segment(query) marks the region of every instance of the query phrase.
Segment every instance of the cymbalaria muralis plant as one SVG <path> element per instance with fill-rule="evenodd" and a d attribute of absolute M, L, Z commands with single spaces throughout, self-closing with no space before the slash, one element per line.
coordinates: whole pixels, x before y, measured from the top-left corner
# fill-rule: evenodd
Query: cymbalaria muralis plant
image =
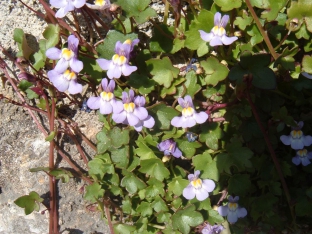
<path fill-rule="evenodd" d="M 96 206 L 108 223 L 111 233 L 176 233 L 253 233 L 279 233 L 283 231 L 307 233 L 311 231 L 310 220 L 312 213 L 311 151 L 312 115 L 312 56 L 312 2 L 303 0 L 294 1 L 280 0 L 263 2 L 247 0 L 194 0 L 190 1 L 172 0 L 158 1 L 163 7 L 163 15 L 158 15 L 151 0 L 113 1 L 50 1 L 50 5 L 43 0 L 39 0 L 46 12 L 32 11 L 49 23 L 38 43 L 39 51 L 33 51 L 28 45 L 23 30 L 16 28 L 13 35 L 19 49 L 15 59 L 1 46 L 2 51 L 19 69 L 18 80 L 10 76 L 5 62 L 1 58 L 1 69 L 5 77 L 15 90 L 21 102 L 16 102 L 0 94 L 1 99 L 26 108 L 50 144 L 49 163 L 47 167 L 31 168 L 31 172 L 46 173 L 50 180 L 49 233 L 59 233 L 57 205 L 58 201 L 56 179 L 66 182 L 75 175 L 85 182 L 84 199 L 89 203 Z M 97 133 L 95 145 L 79 131 L 77 124 L 62 112 L 62 107 L 66 101 L 67 108 L 88 110 L 89 115 L 98 115 L 103 128 Z M 67 157 L 59 141 L 61 135 L 68 135 L 75 143 L 85 165 L 86 173 Z M 25 209 L 26 214 L 39 210 L 42 200 L 37 192 L 32 191 L 28 194 L 16 199 L 14 203 Z M 56 151 L 75 172 L 55 166 Z M 87 159 L 76 137 L 87 143 L 94 153 Z M 49 130 L 45 129 L 32 112 L 37 112 L 47 117 Z"/>

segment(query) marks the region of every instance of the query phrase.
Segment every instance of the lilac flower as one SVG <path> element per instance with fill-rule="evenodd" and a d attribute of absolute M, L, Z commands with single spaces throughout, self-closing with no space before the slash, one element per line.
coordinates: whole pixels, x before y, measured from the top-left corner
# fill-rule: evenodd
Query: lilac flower
<path fill-rule="evenodd" d="M 94 4 L 92 4 L 86 3 L 87 6 L 92 9 L 99 10 L 104 10 L 110 8 L 111 5 L 110 0 L 94 0 Z"/>
<path fill-rule="evenodd" d="M 233 223 L 237 222 L 238 218 L 242 218 L 246 216 L 247 215 L 247 211 L 245 208 L 241 208 L 238 204 L 237 201 L 239 200 L 239 196 L 234 197 L 234 198 L 231 196 L 230 195 L 228 199 L 229 201 L 227 205 L 218 207 L 218 211 L 221 216 L 227 216 L 227 220 L 231 223 Z"/>
<path fill-rule="evenodd" d="M 113 93 L 115 86 L 115 81 L 111 79 L 108 83 L 108 79 L 104 78 L 101 83 L 103 90 L 100 95 L 99 97 L 91 97 L 88 99 L 87 104 L 90 109 L 100 109 L 100 113 L 104 115 L 112 113 L 117 101 L 116 101 Z"/>
<path fill-rule="evenodd" d="M 141 131 L 143 127 L 143 126 L 147 128 L 152 128 L 154 126 L 155 122 L 154 118 L 152 116 L 148 115 L 144 120 L 140 120 L 139 118 L 139 121 L 134 127 L 136 131 Z M 137 96 L 134 101 L 137 107 L 144 107 L 145 103 L 145 98 L 142 96 Z"/>
<path fill-rule="evenodd" d="M 112 79 L 113 78 L 120 78 L 121 75 L 128 76 L 133 72 L 137 70 L 137 66 L 130 66 L 129 63 L 130 54 L 133 49 L 134 45 L 138 43 L 140 41 L 137 39 L 132 42 L 131 40 L 126 40 L 123 44 L 119 41 L 116 43 L 115 48 L 115 54 L 112 58 L 112 60 L 100 59 L 96 60 L 99 65 L 103 70 L 107 70 L 107 74 L 108 78 Z"/>
<path fill-rule="evenodd" d="M 205 122 L 208 118 L 208 114 L 204 112 L 196 113 L 193 104 L 191 97 L 188 94 L 184 99 L 182 98 L 178 98 L 178 101 L 181 107 L 183 108 L 181 117 L 175 117 L 171 120 L 171 124 L 176 127 L 184 127 L 182 128 L 192 127 L 197 123 L 201 124 Z"/>
<path fill-rule="evenodd" d="M 49 48 L 46 52 L 46 56 L 51 59 L 55 60 L 59 59 L 54 69 L 55 70 L 60 73 L 64 72 L 69 66 L 70 66 L 73 71 L 77 73 L 79 73 L 83 68 L 83 63 L 77 59 L 78 55 L 78 47 L 79 41 L 74 35 L 70 35 L 68 38 L 68 48 L 64 48 L 61 50 L 55 47 Z"/>
<path fill-rule="evenodd" d="M 312 143 L 312 137 L 308 135 L 309 136 L 305 136 L 301 130 L 304 124 L 301 120 L 298 124 L 298 127 L 292 127 L 292 131 L 291 131 L 290 135 L 282 135 L 280 138 L 281 141 L 286 145 L 291 145 L 291 148 L 297 150 L 303 149 L 305 145 L 306 146 L 310 146 Z"/>
<path fill-rule="evenodd" d="M 201 37 L 204 41 L 209 42 L 210 46 L 228 45 L 229 45 L 239 38 L 235 37 L 227 37 L 226 34 L 225 28 L 227 24 L 229 19 L 229 15 L 224 15 L 221 20 L 221 15 L 218 11 L 214 16 L 214 26 L 211 31 L 210 33 L 207 33 L 202 30 L 199 30 L 200 34 Z"/>
<path fill-rule="evenodd" d="M 50 4 L 54 7 L 57 8 L 61 8 L 56 12 L 55 17 L 59 18 L 63 18 L 69 11 L 73 11 L 76 8 L 80 8 L 85 5 L 86 1 L 87 0 L 50 0 Z"/>
<path fill-rule="evenodd" d="M 134 99 L 134 92 L 133 90 L 129 90 L 129 95 L 125 92 L 122 93 L 122 102 L 117 100 L 112 117 L 113 120 L 117 123 L 129 124 L 130 126 L 134 126 L 140 123 L 138 122 L 140 121 L 144 121 L 148 118 L 148 113 L 145 107 L 139 105 L 139 102 Z"/>
<path fill-rule="evenodd" d="M 213 180 L 207 179 L 201 180 L 203 179 L 198 178 L 200 174 L 200 172 L 198 169 L 194 174 L 190 174 L 189 173 L 188 178 L 190 182 L 188 186 L 183 190 L 183 195 L 186 199 L 190 200 L 194 198 L 196 195 L 196 198 L 200 201 L 202 201 L 209 197 L 209 192 L 211 192 L 214 190 L 215 186 L 215 184 Z"/>
<path fill-rule="evenodd" d="M 312 74 L 305 72 L 300 73 L 307 78 L 310 79 L 312 79 Z"/>
<path fill-rule="evenodd" d="M 213 225 L 213 226 L 209 224 L 206 224 L 202 230 L 202 234 L 217 234 L 221 233 L 221 231 L 225 228 L 221 225 Z"/>
<path fill-rule="evenodd" d="M 82 85 L 78 83 L 77 82 L 77 77 L 74 71 L 66 70 L 62 73 L 58 73 L 55 69 L 50 71 L 47 74 L 49 79 L 53 84 L 60 92 L 65 92 L 67 89 L 70 94 L 74 94 L 81 93 L 82 91 Z"/>
<path fill-rule="evenodd" d="M 300 163 L 304 166 L 306 166 L 310 164 L 310 159 L 312 159 L 312 152 L 308 152 L 306 149 L 302 149 L 302 150 L 297 151 L 296 156 L 292 158 L 292 162 L 296 165 L 299 165 Z"/>
<path fill-rule="evenodd" d="M 171 155 L 177 158 L 180 158 L 182 155 L 182 153 L 178 147 L 176 147 L 176 142 L 172 139 L 166 139 L 157 145 L 157 147 L 160 151 L 164 152 L 164 155 L 167 156 Z"/>

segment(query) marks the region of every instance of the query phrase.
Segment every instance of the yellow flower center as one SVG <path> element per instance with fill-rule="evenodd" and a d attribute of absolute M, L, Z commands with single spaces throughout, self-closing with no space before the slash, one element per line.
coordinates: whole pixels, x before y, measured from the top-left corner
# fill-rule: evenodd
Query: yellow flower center
<path fill-rule="evenodd" d="M 109 101 L 114 98 L 114 94 L 110 92 L 107 92 L 103 91 L 102 93 L 101 91 L 101 98 L 105 101 Z"/>
<path fill-rule="evenodd" d="M 194 111 L 195 110 L 191 107 L 185 107 L 187 108 L 183 108 L 182 113 L 183 116 L 185 117 L 189 117 L 193 115 Z"/>
<path fill-rule="evenodd" d="M 61 53 L 63 58 L 65 58 L 67 61 L 74 57 L 74 52 L 71 50 L 67 48 L 63 48 Z"/>
<path fill-rule="evenodd" d="M 135 108 L 135 104 L 132 102 L 128 103 L 125 103 L 124 106 L 124 110 L 128 112 L 129 114 L 129 112 L 132 113 L 133 112 Z"/>
<path fill-rule="evenodd" d="M 306 157 L 307 153 L 307 150 L 305 149 L 301 149 L 303 150 L 300 150 L 296 153 L 301 157 Z"/>
<path fill-rule="evenodd" d="M 66 78 L 68 80 L 72 80 L 76 79 L 76 74 L 73 72 L 69 70 L 66 70 L 63 74 L 64 78 Z"/>
<path fill-rule="evenodd" d="M 237 209 L 238 205 L 237 203 L 228 203 L 228 207 L 231 211 L 235 211 Z"/>
<path fill-rule="evenodd" d="M 127 44 L 131 45 L 132 44 L 132 40 L 131 39 L 127 39 L 123 44 Z"/>
<path fill-rule="evenodd" d="M 114 64 L 116 64 L 120 66 L 124 65 L 127 61 L 127 58 L 126 57 L 122 55 L 120 56 L 117 54 L 115 54 L 112 59 Z"/>
<path fill-rule="evenodd" d="M 198 178 L 196 179 L 191 182 L 192 186 L 196 189 L 200 189 L 202 186 L 202 180 Z"/>
<path fill-rule="evenodd" d="M 106 3 L 106 1 L 104 0 L 95 0 L 94 3 L 94 5 L 100 6 L 104 6 Z"/>
<path fill-rule="evenodd" d="M 290 132 L 292 133 L 291 134 L 292 138 L 296 139 L 300 139 L 301 138 L 303 134 L 301 130 L 294 130 Z"/>
<path fill-rule="evenodd" d="M 222 36 L 226 34 L 226 32 L 224 28 L 220 26 L 214 26 L 212 30 L 212 32 L 216 35 L 221 37 Z"/>

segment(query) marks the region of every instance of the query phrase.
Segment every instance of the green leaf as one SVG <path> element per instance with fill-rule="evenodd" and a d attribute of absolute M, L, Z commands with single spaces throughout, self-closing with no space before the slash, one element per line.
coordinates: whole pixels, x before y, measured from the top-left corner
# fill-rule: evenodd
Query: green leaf
<path fill-rule="evenodd" d="M 159 196 L 157 196 L 154 200 L 152 204 L 151 203 L 151 207 L 158 213 L 159 212 L 164 212 L 169 211 L 169 210 L 165 201 Z"/>
<path fill-rule="evenodd" d="M 217 166 L 216 161 L 212 160 L 212 158 L 209 153 L 205 152 L 204 153 L 200 155 L 196 155 L 196 156 L 192 158 L 192 163 L 195 168 L 193 169 L 196 170 L 200 170 L 201 172 L 201 178 L 207 178 L 212 179 L 216 181 L 220 181 L 219 180 L 220 175 Z"/>
<path fill-rule="evenodd" d="M 206 61 L 202 61 L 200 65 L 204 68 L 206 76 L 205 78 L 205 82 L 214 86 L 216 86 L 218 83 L 226 78 L 229 72 L 228 68 L 224 65 L 220 63 L 217 59 L 213 57 L 209 57 Z"/>
<path fill-rule="evenodd" d="M 201 142 L 205 142 L 208 147 L 214 150 L 217 150 L 219 147 L 219 139 L 221 139 L 223 135 L 223 131 L 222 130 L 219 123 L 209 123 L 209 126 L 208 124 L 202 125 L 202 132 L 199 137 L 199 139 Z"/>
<path fill-rule="evenodd" d="M 185 140 L 176 140 L 176 141 L 178 144 L 179 149 L 182 151 L 183 155 L 184 156 L 189 159 L 191 159 L 194 155 L 196 151 L 196 148 L 200 148 L 201 146 L 202 145 L 198 142 L 197 141 L 193 142 L 189 142 Z"/>
<path fill-rule="evenodd" d="M 193 205 L 191 205 L 182 210 L 178 210 L 172 217 L 173 227 L 174 229 L 179 230 L 184 234 L 186 234 L 190 233 L 191 228 L 189 227 L 195 227 L 200 224 L 204 221 L 202 216 L 199 212 L 195 211 L 195 206 Z"/>
<path fill-rule="evenodd" d="M 139 206 L 137 207 L 136 211 L 141 214 L 142 217 L 151 216 L 153 212 L 152 208 L 150 203 L 146 202 L 142 201 L 144 202 L 141 202 Z"/>
<path fill-rule="evenodd" d="M 23 91 L 25 91 L 33 85 L 32 83 L 27 81 L 28 80 L 21 80 L 18 85 L 18 88 Z"/>
<path fill-rule="evenodd" d="M 15 28 L 13 33 L 13 37 L 14 39 L 18 44 L 19 50 L 18 57 L 22 56 L 27 60 L 29 60 L 30 55 L 34 53 L 35 51 L 30 47 L 29 46 L 27 41 L 26 36 L 23 31 L 23 30 L 19 28 Z"/>
<path fill-rule="evenodd" d="M 99 142 L 97 144 L 97 152 L 100 154 L 104 153 L 105 151 L 111 147 L 111 140 L 108 135 L 107 132 L 103 131 L 99 132 L 96 136 L 96 137 Z"/>
<path fill-rule="evenodd" d="M 142 189 L 146 187 L 145 183 L 140 179 L 137 177 L 132 173 L 125 170 L 123 170 L 123 174 L 125 175 L 121 181 L 121 186 L 126 188 L 127 191 L 131 194 L 133 194 L 137 192 L 137 191 Z"/>
<path fill-rule="evenodd" d="M 54 138 L 56 134 L 56 133 L 57 132 L 54 131 L 50 132 L 50 133 L 45 139 L 45 141 L 51 142 Z"/>
<path fill-rule="evenodd" d="M 164 184 L 160 181 L 155 178 L 151 177 L 148 181 L 149 186 L 145 189 L 146 191 L 146 197 L 149 198 L 155 197 L 159 195 L 162 196 L 164 196 L 165 193 L 164 188 Z"/>
<path fill-rule="evenodd" d="M 31 61 L 33 62 L 32 66 L 37 70 L 39 70 L 45 66 L 45 61 L 46 57 L 45 54 L 44 54 L 40 51 L 39 51 L 35 53 L 30 56 Z"/>
<path fill-rule="evenodd" d="M 157 222 L 160 223 L 164 223 L 168 221 L 169 219 L 170 221 L 171 215 L 170 213 L 161 212 L 157 214 L 154 215 L 157 217 Z M 172 234 L 171 231 L 170 234 Z"/>
<path fill-rule="evenodd" d="M 301 26 L 301 28 L 305 28 L 310 32 L 312 32 L 312 6 L 310 1 L 308 0 L 300 0 L 296 2 L 295 1 L 291 1 L 291 6 L 288 8 L 287 13 L 289 19 L 288 22 L 289 22 L 294 19 L 297 19 L 299 22 L 299 24 L 303 23 Z M 299 39 L 303 36 L 300 36 L 296 34 L 297 38 Z"/>
<path fill-rule="evenodd" d="M 189 181 L 180 177 L 175 177 L 177 178 L 173 178 L 173 180 L 169 183 L 168 184 L 168 192 L 171 193 L 172 193 L 177 196 L 181 196 L 184 188 L 188 186 L 189 182 Z"/>
<path fill-rule="evenodd" d="M 132 225 L 124 224 L 114 224 L 114 230 L 116 234 L 132 234 L 136 229 L 136 227 Z"/>
<path fill-rule="evenodd" d="M 208 211 L 209 214 L 208 221 L 211 225 L 214 225 L 216 223 L 220 223 L 224 221 L 223 217 L 219 215 L 220 214 L 216 211 L 211 209 L 209 210 Z"/>
<path fill-rule="evenodd" d="M 89 75 L 87 81 L 91 81 L 96 84 L 100 83 L 103 78 L 103 71 L 98 64 L 95 59 L 85 56 L 81 56 L 80 55 L 79 60 L 83 62 L 83 68 L 81 72 L 81 74 L 83 74 L 85 73 Z M 85 78 L 83 77 L 83 79 L 87 79 Z"/>
<path fill-rule="evenodd" d="M 200 91 L 202 87 L 198 84 L 197 80 L 197 76 L 195 72 L 196 71 L 191 71 L 186 74 L 186 80 L 184 84 L 184 86 L 185 86 L 187 91 L 186 94 L 191 96 L 192 100 L 194 97 L 194 95 Z M 180 87 L 184 89 L 185 88 L 182 86 Z"/>
<path fill-rule="evenodd" d="M 73 176 L 71 172 L 62 168 L 56 168 L 58 169 L 51 170 L 50 173 L 53 177 L 54 175 L 56 179 L 61 179 L 62 183 L 67 183 L 71 177 L 72 179 L 73 177 Z"/>
<path fill-rule="evenodd" d="M 149 76 L 141 75 L 136 73 L 132 73 L 130 76 L 130 79 L 128 80 L 128 84 L 132 87 L 138 90 L 140 94 L 145 95 L 143 94 L 148 94 L 155 89 L 156 82 L 148 77 Z"/>
<path fill-rule="evenodd" d="M 167 88 L 169 88 L 175 77 L 176 79 L 179 73 L 179 69 L 172 66 L 172 64 L 169 58 L 165 57 L 161 59 L 151 59 L 147 61 L 146 62 L 151 74 L 153 75 L 153 80 L 155 80 L 158 84 L 163 85 Z"/>
<path fill-rule="evenodd" d="M 214 0 L 215 3 L 220 7 L 223 12 L 229 11 L 236 8 L 240 8 L 242 4 L 242 1 L 240 0 Z"/>
<path fill-rule="evenodd" d="M 20 197 L 14 201 L 15 204 L 20 207 L 25 209 L 25 214 L 27 215 L 31 213 L 35 210 L 35 211 L 39 211 L 39 202 L 40 204 L 43 200 L 44 199 L 40 198 L 39 194 L 33 191 L 28 194 L 30 195 L 27 195 Z"/>
<path fill-rule="evenodd" d="M 92 176 L 96 176 L 97 179 L 101 180 L 104 176 L 107 173 L 111 174 L 114 173 L 113 163 L 112 165 L 111 162 L 106 162 L 102 159 L 98 157 L 96 157 L 87 163 L 89 168 L 88 174 Z M 108 153 L 107 155 L 106 153 L 105 155 L 109 157 Z"/>
<path fill-rule="evenodd" d="M 178 111 L 171 107 L 169 107 L 162 103 L 159 103 L 149 108 L 149 113 L 153 116 L 155 120 L 155 124 L 154 128 L 157 128 L 163 130 L 167 130 L 169 129 L 171 125 L 171 121 L 173 117 L 177 116 L 179 113 Z"/>
<path fill-rule="evenodd" d="M 144 138 L 141 136 L 139 136 L 138 141 L 137 139 L 136 143 L 138 147 L 138 148 L 135 149 L 135 153 L 139 156 L 141 160 L 149 159 L 153 158 L 157 158 L 158 157 L 154 154 L 154 150 L 150 148 L 156 147 L 155 148 L 156 150 L 157 142 L 152 141 L 148 141 L 148 137 Z"/>
<path fill-rule="evenodd" d="M 306 216 L 310 217 L 312 214 L 312 202 L 307 200 L 308 199 L 304 199 L 300 201 L 295 205 L 295 212 L 297 216 Z"/>
<path fill-rule="evenodd" d="M 248 13 L 244 11 L 243 13 L 243 17 L 236 17 L 235 22 L 234 20 L 234 24 L 238 26 L 241 30 L 245 30 L 247 26 L 249 26 L 253 20 L 254 19 L 246 14 Z"/>
<path fill-rule="evenodd" d="M 185 47 L 186 47 L 191 50 L 197 50 L 197 52 L 198 56 L 206 54 L 208 52 L 208 48 L 207 43 L 203 40 L 201 39 L 200 34 L 198 30 L 202 30 L 206 32 L 210 32 L 214 25 L 214 14 L 211 12 L 204 9 L 202 9 L 197 17 L 197 19 L 193 20 L 190 26 L 190 30 L 185 32 L 186 39 L 185 42 Z"/>
<path fill-rule="evenodd" d="M 104 40 L 104 42 L 97 46 L 96 50 L 99 54 L 99 57 L 106 59 L 111 60 L 113 55 L 115 54 L 115 45 L 117 41 L 120 41 L 122 43 L 128 39 L 132 40 L 137 39 L 137 34 L 135 34 L 133 33 L 124 35 L 124 34 L 114 30 L 110 30 L 107 34 Z"/>
<path fill-rule="evenodd" d="M 102 189 L 101 185 L 97 183 L 94 182 L 93 184 L 86 186 L 86 192 L 84 196 L 84 200 L 85 199 L 91 202 L 96 202 L 96 200 L 102 198 L 104 195 L 104 189 Z"/>
<path fill-rule="evenodd" d="M 258 88 L 267 89 L 274 89 L 276 86 L 276 80 L 274 72 L 270 68 L 266 67 L 270 64 L 271 58 L 270 54 L 262 54 L 252 55 L 249 51 L 245 51 L 241 56 L 239 64 L 238 64 L 230 70 L 229 75 L 230 80 L 236 80 L 238 84 L 242 83 L 245 75 L 252 74 L 252 84 Z"/>
<path fill-rule="evenodd" d="M 288 1 L 286 0 L 266 0 L 269 2 L 269 6 L 266 9 L 266 10 L 261 13 L 261 17 L 264 18 L 266 18 L 267 21 L 272 21 L 276 19 L 278 14 L 283 7 L 285 7 L 285 6 Z"/>
<path fill-rule="evenodd" d="M 249 175 L 245 174 L 235 174 L 237 175 L 233 175 L 229 180 L 229 183 L 228 188 L 229 194 L 233 194 L 241 196 L 245 196 L 251 186 L 251 183 Z"/>
<path fill-rule="evenodd" d="M 171 52 L 173 49 L 174 27 L 168 27 L 167 25 L 161 24 L 157 26 L 159 27 L 154 27 L 153 30 L 153 35 L 150 41 L 150 50 L 153 52 L 160 52 L 171 53 Z"/>
<path fill-rule="evenodd" d="M 158 158 L 155 158 L 151 159 L 141 160 L 140 164 L 141 166 L 142 167 L 138 170 L 142 173 L 146 173 L 146 174 L 156 178 L 157 179 L 161 181 L 162 181 L 166 178 L 168 178 L 170 174 L 169 170 L 165 167 L 163 162 Z"/>
<path fill-rule="evenodd" d="M 149 7 L 148 7 L 150 3 L 150 0 L 143 0 L 129 1 L 117 0 L 115 3 L 120 6 L 125 12 L 127 17 L 129 18 L 133 16 L 137 24 L 141 24 L 149 20 L 149 18 L 156 17 L 157 15 L 155 10 Z"/>
<path fill-rule="evenodd" d="M 262 42 L 263 40 L 263 38 L 256 24 L 252 24 L 252 25 L 247 27 L 246 30 L 247 30 L 247 34 L 251 36 L 250 42 L 252 46 L 253 46 Z"/>
<path fill-rule="evenodd" d="M 312 74 L 312 57 L 308 55 L 306 55 L 303 57 L 302 64 L 302 69 L 303 71 L 308 73 L 311 74 Z"/>
<path fill-rule="evenodd" d="M 114 163 L 115 163 L 117 168 L 121 168 L 124 169 L 128 166 L 129 162 L 129 146 L 127 145 L 115 150 L 112 150 L 111 153 L 111 158 Z"/>
<path fill-rule="evenodd" d="M 109 134 L 108 134 L 111 140 L 111 143 L 114 148 L 119 148 L 123 145 L 125 145 L 129 143 L 129 130 L 123 129 L 124 130 L 119 129 L 121 128 L 115 127 L 113 129 L 109 131 Z"/>
<path fill-rule="evenodd" d="M 45 48 L 46 50 L 52 47 L 53 47 L 59 43 L 60 35 L 60 30 L 61 30 L 59 25 L 58 24 L 54 25 L 52 24 L 48 24 L 48 25 L 45 30 L 44 29 L 43 35 L 46 40 Z"/>

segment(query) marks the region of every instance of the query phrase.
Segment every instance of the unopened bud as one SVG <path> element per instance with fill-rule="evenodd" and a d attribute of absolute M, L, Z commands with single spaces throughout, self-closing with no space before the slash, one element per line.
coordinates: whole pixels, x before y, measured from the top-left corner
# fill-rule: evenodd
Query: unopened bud
<path fill-rule="evenodd" d="M 109 10 L 113 12 L 115 12 L 119 7 L 119 5 L 113 3 L 113 5 L 112 3 Z"/>
<path fill-rule="evenodd" d="M 30 82 L 35 82 L 36 80 L 35 76 L 34 76 L 31 74 L 26 72 L 22 72 L 18 74 L 18 79 L 22 80 L 26 80 Z"/>

